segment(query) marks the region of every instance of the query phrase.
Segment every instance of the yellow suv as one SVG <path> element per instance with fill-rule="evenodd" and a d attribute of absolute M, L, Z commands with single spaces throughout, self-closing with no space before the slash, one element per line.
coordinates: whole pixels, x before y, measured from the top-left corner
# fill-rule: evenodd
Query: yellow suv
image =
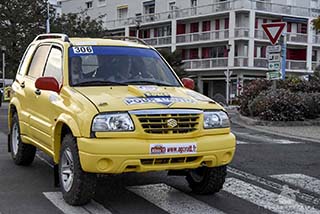
<path fill-rule="evenodd" d="M 180 80 L 169 65 L 155 49 L 144 44 L 137 38 L 126 37 L 106 39 L 70 38 L 63 34 L 44 34 L 38 36 L 30 45 L 24 55 L 12 87 L 12 93 L 9 110 L 9 132 L 8 148 L 16 165 L 28 165 L 32 163 L 37 148 L 43 151 L 53 158 L 56 180 L 60 185 L 65 201 L 72 205 L 82 205 L 89 202 L 96 189 L 96 174 L 115 174 L 129 172 L 140 172 L 168 170 L 170 175 L 185 175 L 192 191 L 199 194 L 209 194 L 217 192 L 222 188 L 226 174 L 226 165 L 231 162 L 235 151 L 235 136 L 231 133 L 228 115 L 222 107 L 212 100 L 184 86 L 192 87 L 193 81 L 189 79 Z"/>

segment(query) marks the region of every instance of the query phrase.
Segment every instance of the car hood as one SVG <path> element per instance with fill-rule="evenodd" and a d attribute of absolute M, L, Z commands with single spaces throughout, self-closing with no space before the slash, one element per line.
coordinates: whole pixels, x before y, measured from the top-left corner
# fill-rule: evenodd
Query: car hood
<path fill-rule="evenodd" d="M 128 85 L 130 86 L 86 87 L 75 87 L 75 89 L 90 100 L 97 108 L 100 112 L 115 111 L 123 111 L 144 109 L 175 108 L 210 109 L 222 109 L 222 107 L 211 99 L 203 95 L 192 90 L 181 87 L 170 87 L 142 85 Z"/>

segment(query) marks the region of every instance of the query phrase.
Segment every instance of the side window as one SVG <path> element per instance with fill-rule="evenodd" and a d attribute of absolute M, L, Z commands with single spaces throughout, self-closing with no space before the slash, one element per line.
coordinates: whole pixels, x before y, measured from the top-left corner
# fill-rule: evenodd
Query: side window
<path fill-rule="evenodd" d="M 30 67 L 29 66 L 28 76 L 36 78 L 41 77 L 43 72 L 47 57 L 48 52 L 50 48 L 50 46 L 48 45 L 42 45 L 44 46 L 40 46 L 36 51 L 36 52 L 33 57 Z"/>
<path fill-rule="evenodd" d="M 34 52 L 35 48 L 35 45 L 33 45 L 29 47 L 25 53 L 21 61 L 21 64 L 19 65 L 18 74 L 22 74 L 21 75 L 26 73 L 30 60 L 31 57 Z"/>
<path fill-rule="evenodd" d="M 54 77 L 59 83 L 60 85 L 62 82 L 62 52 L 60 48 L 54 47 L 53 47 L 50 52 L 46 66 L 44 74 L 45 77 Z"/>

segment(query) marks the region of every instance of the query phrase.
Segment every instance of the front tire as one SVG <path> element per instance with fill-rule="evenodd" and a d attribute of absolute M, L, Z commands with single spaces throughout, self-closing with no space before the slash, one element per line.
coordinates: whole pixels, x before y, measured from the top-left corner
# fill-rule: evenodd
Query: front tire
<path fill-rule="evenodd" d="M 36 151 L 36 147 L 32 145 L 23 143 L 21 140 L 20 131 L 19 121 L 17 113 L 15 113 L 12 118 L 12 122 L 10 138 L 11 155 L 13 160 L 16 165 L 22 165 L 26 166 L 31 164 L 33 161 L 35 157 Z"/>
<path fill-rule="evenodd" d="M 70 134 L 68 134 L 63 138 L 62 145 L 60 154 L 59 169 L 59 175 L 60 185 L 64 200 L 69 204 L 74 206 L 78 206 L 88 204 L 95 193 L 96 181 L 96 175 L 94 174 L 84 172 L 81 167 L 78 150 L 76 139 Z"/>
<path fill-rule="evenodd" d="M 186 177 L 186 179 L 188 182 L 190 187 L 194 193 L 204 195 L 209 194 L 213 194 L 219 192 L 223 187 L 227 173 L 227 167 L 225 166 L 221 166 L 212 168 L 206 167 L 200 167 L 196 169 L 193 169 L 189 171 Z"/>

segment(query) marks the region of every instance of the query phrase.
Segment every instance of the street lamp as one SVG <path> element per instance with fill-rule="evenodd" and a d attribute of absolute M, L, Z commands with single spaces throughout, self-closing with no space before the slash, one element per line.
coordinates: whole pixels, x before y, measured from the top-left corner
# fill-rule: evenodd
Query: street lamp
<path fill-rule="evenodd" d="M 3 91 L 4 93 L 5 83 L 5 58 L 6 46 L 1 46 L 2 58 L 2 74 L 3 83 L 2 85 Z"/>
<path fill-rule="evenodd" d="M 136 37 L 139 38 L 139 32 L 141 24 L 142 21 L 140 16 L 137 16 L 135 20 L 136 24 Z"/>
<path fill-rule="evenodd" d="M 227 44 L 226 46 L 227 52 L 228 61 L 227 70 L 225 73 L 226 79 L 226 104 L 229 105 L 230 91 L 229 92 L 230 88 L 230 77 L 232 73 L 232 70 L 230 73 L 229 68 L 229 53 L 232 45 L 231 44 Z"/>
<path fill-rule="evenodd" d="M 47 5 L 47 13 L 46 28 L 46 33 L 50 33 L 50 3 L 48 0 Z"/>

